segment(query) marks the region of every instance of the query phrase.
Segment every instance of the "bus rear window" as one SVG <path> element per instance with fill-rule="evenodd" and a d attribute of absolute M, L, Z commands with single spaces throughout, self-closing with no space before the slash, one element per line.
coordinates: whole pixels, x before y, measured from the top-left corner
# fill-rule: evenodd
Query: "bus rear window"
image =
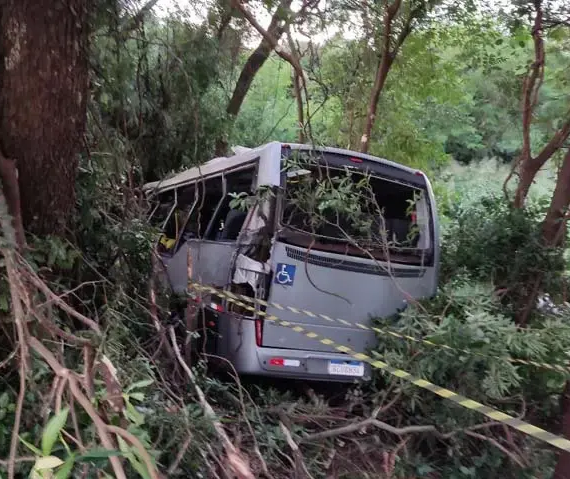
<path fill-rule="evenodd" d="M 401 255 L 422 255 L 430 248 L 429 225 L 429 209 L 425 190 L 358 171 L 353 168 L 338 168 L 310 166 L 305 165 L 287 173 L 282 221 L 290 242 L 295 242 L 295 236 L 310 235 L 316 249 L 325 245 L 344 245 L 374 253 L 374 257 L 385 256 L 387 251 Z"/>

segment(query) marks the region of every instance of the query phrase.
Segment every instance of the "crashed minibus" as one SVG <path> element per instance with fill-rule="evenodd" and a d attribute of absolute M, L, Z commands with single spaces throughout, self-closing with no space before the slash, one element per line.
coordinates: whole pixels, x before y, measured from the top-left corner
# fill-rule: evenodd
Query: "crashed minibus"
<path fill-rule="evenodd" d="M 387 317 L 401 311 L 412 300 L 431 296 L 436 292 L 439 257 L 438 224 L 433 191 L 427 178 L 422 172 L 381 158 L 342 149 L 272 142 L 253 149 L 237 147 L 233 156 L 218 158 L 165 179 L 145 185 L 144 190 L 152 205 L 148 219 L 163 231 L 158 247 L 170 286 L 174 292 L 193 295 L 203 320 L 194 323 L 208 338 L 208 352 L 228 360 L 239 374 L 342 382 L 369 379 L 370 366 L 338 351 L 334 346 L 295 331 L 295 325 L 359 352 L 372 348 L 378 339 L 368 327 L 374 317 Z M 249 297 L 256 310 L 245 309 L 224 297 L 189 287 L 190 282 Z M 293 327 L 285 327 L 265 318 L 273 314 Z"/>

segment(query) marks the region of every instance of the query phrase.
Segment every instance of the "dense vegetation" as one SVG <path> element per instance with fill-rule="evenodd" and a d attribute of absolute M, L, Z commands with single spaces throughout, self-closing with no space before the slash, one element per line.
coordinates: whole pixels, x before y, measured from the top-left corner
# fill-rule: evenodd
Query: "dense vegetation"
<path fill-rule="evenodd" d="M 154 1 L 114 0 L 14 1 L 2 2 L 0 128 L 0 477 L 235 477 L 570 478 L 570 455 L 377 370 L 371 383 L 323 393 L 216 376 L 204 360 L 187 368 L 179 353 L 169 309 L 175 298 L 160 286 L 154 247 L 158 232 L 145 222 L 148 209 L 140 185 L 227 152 L 232 145 L 255 146 L 268 141 L 303 142 L 361 150 L 424 170 L 435 184 L 441 225 L 442 261 L 438 296 L 410 306 L 397 317 L 377 319 L 379 346 L 373 353 L 389 364 L 570 439 L 568 270 L 566 236 L 570 191 L 570 8 L 561 2 L 513 0 L 502 9 L 492 3 L 419 0 L 361 2 L 190 0 L 187 6 L 157 16 Z M 387 330 L 414 337 L 416 341 L 387 334 Z"/>

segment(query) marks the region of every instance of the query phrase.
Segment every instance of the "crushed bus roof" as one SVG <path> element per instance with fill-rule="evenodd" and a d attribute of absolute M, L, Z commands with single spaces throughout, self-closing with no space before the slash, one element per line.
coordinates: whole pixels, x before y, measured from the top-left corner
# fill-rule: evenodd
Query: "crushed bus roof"
<path fill-rule="evenodd" d="M 268 161 L 271 156 L 271 152 L 276 149 L 280 151 L 282 147 L 288 147 L 294 150 L 313 150 L 352 156 L 380 163 L 414 174 L 418 171 L 386 159 L 343 149 L 328 147 L 320 147 L 311 145 L 275 142 L 271 142 L 252 149 L 238 146 L 234 148 L 236 154 L 232 156 L 215 158 L 199 166 L 191 168 L 165 179 L 148 183 L 143 186 L 143 191 L 149 194 L 157 194 L 192 183 L 196 179 L 209 177 L 223 171 L 236 168 L 259 157 L 261 162 Z M 279 184 L 279 178 L 266 178 L 263 184 Z"/>

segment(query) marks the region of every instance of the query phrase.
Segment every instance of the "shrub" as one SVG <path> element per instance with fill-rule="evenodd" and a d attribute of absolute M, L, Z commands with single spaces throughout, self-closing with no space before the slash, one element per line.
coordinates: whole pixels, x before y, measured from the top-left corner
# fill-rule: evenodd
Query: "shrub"
<path fill-rule="evenodd" d="M 504 198 L 497 196 L 489 196 L 464 207 L 460 204 L 448 212 L 450 220 L 442 239 L 442 279 L 444 283 L 461 274 L 478 281 L 490 281 L 502 294 L 504 304 L 514 305 L 529 294 L 528 287 L 538 275 L 542 276 L 542 290 L 554 295 L 563 290 L 563 275 L 565 268 L 564 252 L 562 248 L 547 248 L 542 245 L 540 235 L 540 225 L 545 213 L 546 203 L 539 200 L 530 201 L 525 209 L 512 208 Z"/>

